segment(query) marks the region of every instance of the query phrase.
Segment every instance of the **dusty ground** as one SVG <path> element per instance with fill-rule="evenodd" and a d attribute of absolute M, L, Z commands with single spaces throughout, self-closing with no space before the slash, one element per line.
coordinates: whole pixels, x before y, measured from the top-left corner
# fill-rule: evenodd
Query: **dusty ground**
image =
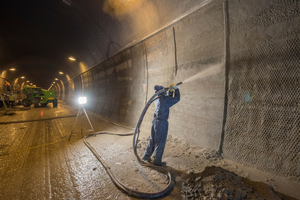
<path fill-rule="evenodd" d="M 75 119 L 74 117 L 51 120 L 0 125 L 0 199 L 132 199 L 118 190 L 114 185 L 99 162 L 83 142 L 83 136 L 91 132 L 87 121 L 83 118 L 83 135 L 80 134 L 80 122 L 75 128 L 70 143 L 67 139 L 73 127 Z M 287 199 L 300 198 L 299 188 L 300 188 L 299 180 L 277 176 L 240 165 L 223 159 L 212 149 L 198 149 L 183 142 L 169 134 L 163 160 L 167 162 L 166 168 L 172 172 L 175 186 L 170 194 L 162 199 L 278 199 L 282 198 Z M 152 192 L 158 191 L 164 188 L 167 182 L 166 177 L 155 171 L 140 166 L 137 162 L 132 149 L 132 136 L 97 135 L 99 136 L 88 138 L 88 142 L 94 147 L 107 163 L 117 178 L 127 186 L 141 191 Z M 0 122 L 34 119 L 42 119 L 59 116 L 75 115 L 77 110 L 73 107 L 60 102 L 59 108 L 52 108 L 52 104 L 44 108 L 32 108 L 28 110 L 17 110 L 15 115 L 3 115 L 4 111 L 0 111 Z M 88 113 L 96 131 L 109 131 L 129 134 L 132 130 L 113 125 L 100 119 L 98 115 Z M 137 152 L 142 156 L 150 134 L 148 130 L 143 130 Z M 292 197 L 288 197 L 277 193 L 283 193 Z"/>

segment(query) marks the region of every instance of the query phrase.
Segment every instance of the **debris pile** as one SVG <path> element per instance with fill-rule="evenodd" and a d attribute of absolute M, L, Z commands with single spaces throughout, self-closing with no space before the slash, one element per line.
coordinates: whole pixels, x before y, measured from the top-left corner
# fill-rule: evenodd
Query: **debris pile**
<path fill-rule="evenodd" d="M 260 182 L 254 182 L 221 168 L 212 166 L 213 167 L 206 167 L 204 171 L 198 175 L 195 176 L 188 179 L 182 183 L 181 188 L 182 199 L 187 200 L 219 200 L 224 199 L 233 200 L 256 199 L 260 200 L 267 199 L 281 199 L 276 193 L 271 186 L 265 184 Z"/>

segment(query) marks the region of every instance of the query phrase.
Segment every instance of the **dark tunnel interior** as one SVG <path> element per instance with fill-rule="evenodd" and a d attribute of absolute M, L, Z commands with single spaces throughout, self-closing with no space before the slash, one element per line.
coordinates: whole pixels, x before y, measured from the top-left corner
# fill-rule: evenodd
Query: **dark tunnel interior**
<path fill-rule="evenodd" d="M 183 82 L 178 87 L 180 91 L 180 101 L 170 108 L 168 135 L 164 156 L 170 172 L 175 174 L 173 191 L 162 199 L 248 199 L 277 199 L 300 199 L 300 136 L 300 22 L 300 1 L 294 0 L 87 0 L 0 0 L 0 93 L 2 97 L 0 103 L 0 161 L 3 165 L 0 169 L 0 199 L 127 199 L 127 195 L 118 191 L 113 184 L 104 186 L 110 179 L 95 158 L 82 143 L 84 134 L 74 131 L 72 142 L 65 141 L 69 133 L 80 126 L 75 119 L 80 119 L 81 133 L 84 127 L 89 130 L 91 121 L 96 131 L 126 132 L 135 128 L 142 112 L 150 98 L 155 94 L 154 85 L 167 87 L 174 83 Z M 123 182 L 136 184 L 133 189 L 153 192 L 163 188 L 166 181 L 157 183 L 142 178 L 152 173 L 137 166 L 133 157 L 131 138 L 121 139 L 116 136 L 97 135 L 88 139 L 96 150 L 110 156 L 103 159 L 113 166 L 112 170 Z M 148 144 L 155 106 L 153 102 L 143 118 L 138 152 L 141 157 Z M 41 87 L 47 94 L 56 92 L 54 96 L 40 98 L 30 102 L 26 87 Z M 78 97 L 88 97 L 84 107 L 92 120 L 82 119 Z M 213 188 L 206 188 L 204 180 L 215 181 Z M 235 177 L 230 181 L 226 178 L 208 178 L 213 173 L 219 177 Z M 235 189 L 230 188 L 232 180 L 245 182 L 234 185 Z M 198 181 L 201 175 L 203 180 L 200 191 Z M 13 106 L 9 106 L 9 96 L 13 97 Z M 227 184 L 228 188 L 220 189 L 220 184 Z M 252 188 L 265 188 L 266 192 Z M 153 174 L 155 180 L 162 176 Z M 14 192 L 15 187 L 22 192 Z M 19 189 L 25 186 L 24 193 Z M 125 154 L 121 159 L 116 156 Z M 138 172 L 141 177 L 136 178 Z M 103 192 L 97 191 L 100 187 Z"/>

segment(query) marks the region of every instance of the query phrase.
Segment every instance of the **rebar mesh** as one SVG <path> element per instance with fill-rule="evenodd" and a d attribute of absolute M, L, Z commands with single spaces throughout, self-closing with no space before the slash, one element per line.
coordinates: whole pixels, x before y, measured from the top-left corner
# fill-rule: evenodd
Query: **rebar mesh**
<path fill-rule="evenodd" d="M 284 35 L 268 40 L 263 43 L 248 48 L 241 52 L 237 52 L 231 55 L 229 78 L 228 107 L 228 114 L 225 133 L 224 148 L 224 157 L 234 160 L 252 167 L 282 175 L 293 176 L 300 176 L 300 157 L 299 153 L 300 149 L 300 138 L 299 140 L 300 129 L 300 40 L 297 32 Z"/>

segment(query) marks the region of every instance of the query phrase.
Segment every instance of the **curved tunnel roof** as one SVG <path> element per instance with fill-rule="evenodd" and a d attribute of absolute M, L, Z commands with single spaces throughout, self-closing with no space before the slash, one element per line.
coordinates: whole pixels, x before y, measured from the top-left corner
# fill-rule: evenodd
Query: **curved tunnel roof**
<path fill-rule="evenodd" d="M 29 80 L 35 84 L 44 88 L 48 88 L 55 78 L 59 78 L 64 82 L 71 78 L 76 76 L 126 48 L 131 46 L 197 9 L 209 1 L 188 0 L 190 1 L 172 0 L 98 0 L 61 0 L 46 0 L 42 1 L 36 0 L 12 0 L 10 1 L 0 1 L 0 66 L 2 77 L 12 81 L 25 75 L 25 80 Z M 76 57 L 76 61 L 72 62 L 67 58 L 70 56 Z M 14 72 L 9 71 L 10 68 L 16 68 Z M 61 70 L 65 75 L 58 75 Z"/>

